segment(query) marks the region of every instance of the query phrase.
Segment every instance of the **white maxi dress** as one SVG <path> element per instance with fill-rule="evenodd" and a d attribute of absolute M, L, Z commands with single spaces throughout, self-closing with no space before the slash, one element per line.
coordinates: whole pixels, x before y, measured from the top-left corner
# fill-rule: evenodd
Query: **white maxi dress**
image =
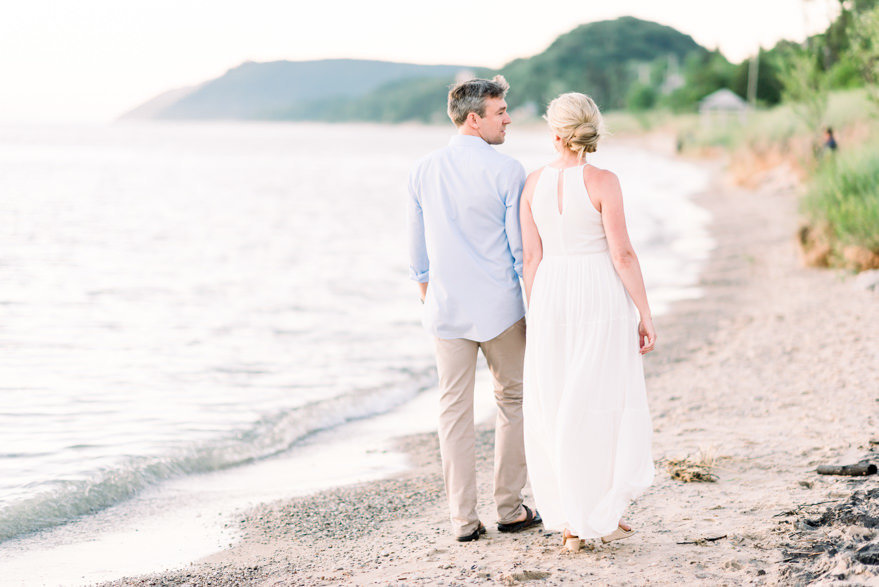
<path fill-rule="evenodd" d="M 535 276 L 527 316 L 527 337 L 524 372 L 524 427 L 527 464 L 536 505 L 548 530 L 567 530 L 582 538 L 595 538 L 612 533 L 630 502 L 653 482 L 654 472 L 651 448 L 652 427 L 639 348 L 637 312 L 611 261 L 600 213 L 593 207 L 584 185 L 583 166 L 564 169 L 544 167 L 535 188 L 530 208 L 542 242 L 543 256 Z M 559 188 L 562 196 L 562 208 L 559 212 Z"/>

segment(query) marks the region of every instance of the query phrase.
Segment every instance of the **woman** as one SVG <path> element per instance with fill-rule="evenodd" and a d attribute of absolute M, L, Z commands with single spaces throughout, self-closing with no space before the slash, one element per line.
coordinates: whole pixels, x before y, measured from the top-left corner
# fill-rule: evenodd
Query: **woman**
<path fill-rule="evenodd" d="M 534 496 L 546 528 L 562 531 L 565 548 L 578 552 L 582 539 L 600 537 L 606 543 L 635 533 L 620 519 L 629 502 L 652 483 L 654 472 L 651 450 L 652 427 L 647 405 L 641 355 L 654 349 L 656 337 L 638 260 L 627 235 L 620 184 L 614 173 L 587 164 L 585 154 L 595 152 L 602 128 L 601 114 L 592 99 L 580 93 L 566 93 L 551 102 L 546 115 L 559 158 L 527 177 L 520 208 L 524 253 L 524 283 L 528 303 L 524 385 L 524 410 L 526 457 Z"/>

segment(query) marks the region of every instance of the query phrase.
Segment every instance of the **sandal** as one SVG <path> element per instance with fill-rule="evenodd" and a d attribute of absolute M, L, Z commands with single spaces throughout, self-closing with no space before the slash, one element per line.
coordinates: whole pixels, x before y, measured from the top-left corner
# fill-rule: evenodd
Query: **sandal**
<path fill-rule="evenodd" d="M 456 539 L 459 542 L 468 542 L 478 540 L 480 535 L 486 534 L 486 529 L 484 525 L 480 522 L 477 528 L 471 533 L 467 535 L 457 536 Z"/>
<path fill-rule="evenodd" d="M 507 533 L 520 531 L 543 522 L 540 516 L 536 511 L 533 513 L 529 507 L 523 504 L 526 513 L 526 517 L 524 520 L 507 524 L 498 523 L 497 525 L 498 531 Z"/>
<path fill-rule="evenodd" d="M 602 543 L 608 543 L 616 540 L 620 540 L 631 536 L 637 532 L 633 529 L 625 530 L 619 525 L 612 533 L 608 535 L 601 538 Z"/>
<path fill-rule="evenodd" d="M 569 533 L 567 530 L 564 530 L 563 535 L 563 545 L 566 550 L 573 553 L 579 552 L 581 549 L 583 541 L 577 536 Z"/>

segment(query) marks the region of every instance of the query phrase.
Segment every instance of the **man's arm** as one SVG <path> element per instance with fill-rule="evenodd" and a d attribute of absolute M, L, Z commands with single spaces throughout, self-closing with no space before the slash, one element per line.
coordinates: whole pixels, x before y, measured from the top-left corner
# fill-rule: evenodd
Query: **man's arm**
<path fill-rule="evenodd" d="M 417 179 L 415 169 L 410 175 L 408 189 L 408 216 L 409 250 L 410 261 L 409 272 L 410 278 L 418 283 L 421 300 L 425 298 L 427 292 L 429 272 L 429 261 L 427 253 L 423 217 Z"/>
<path fill-rule="evenodd" d="M 519 278 L 523 279 L 523 251 L 520 218 L 520 201 L 526 178 L 524 167 L 516 161 L 512 174 L 511 181 L 505 196 L 506 213 L 505 222 L 505 229 L 514 263 L 514 270 Z"/>

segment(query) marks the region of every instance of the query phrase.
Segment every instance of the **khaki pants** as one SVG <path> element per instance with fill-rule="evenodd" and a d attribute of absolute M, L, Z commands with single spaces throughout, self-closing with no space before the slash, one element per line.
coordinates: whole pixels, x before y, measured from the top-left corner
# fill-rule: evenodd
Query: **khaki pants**
<path fill-rule="evenodd" d="M 525 344 L 525 318 L 522 319 L 493 339 L 481 343 L 466 339 L 436 339 L 436 353 L 440 393 L 439 437 L 446 491 L 449 501 L 452 530 L 457 537 L 470 534 L 478 527 L 474 419 L 474 392 L 477 352 L 481 347 L 494 380 L 494 393 L 498 408 L 495 432 L 494 495 L 499 523 L 511 523 L 524 513 L 522 491 L 527 479 L 523 437 L 522 394 L 522 380 Z"/>

